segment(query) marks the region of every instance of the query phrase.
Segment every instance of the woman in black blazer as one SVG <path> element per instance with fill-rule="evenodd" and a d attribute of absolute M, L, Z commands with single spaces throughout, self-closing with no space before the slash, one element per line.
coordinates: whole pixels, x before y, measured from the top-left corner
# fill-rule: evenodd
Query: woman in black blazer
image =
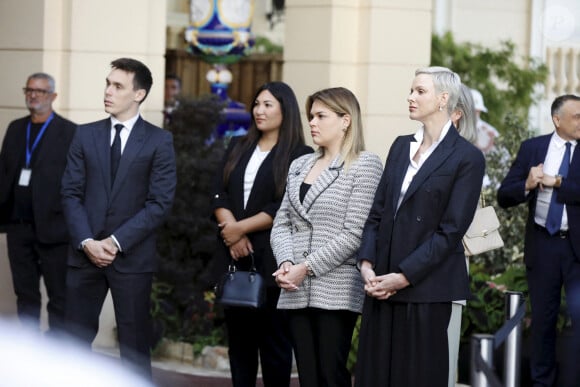
<path fill-rule="evenodd" d="M 367 295 L 363 309 L 356 373 L 356 386 L 386 386 L 443 387 L 449 384 L 449 323 L 460 309 L 452 301 L 466 300 L 470 295 L 462 238 L 473 219 L 479 196 L 485 167 L 484 154 L 460 135 L 449 118 L 456 105 L 461 85 L 458 75 L 445 68 L 431 67 L 416 72 L 408 98 L 410 119 L 423 123 L 415 135 L 399 136 L 390 149 L 383 175 L 364 229 L 358 260 Z"/>
<path fill-rule="evenodd" d="M 289 165 L 297 157 L 313 151 L 305 145 L 298 104 L 294 93 L 289 86 L 281 82 L 270 82 L 257 89 L 252 110 L 252 123 L 246 136 L 232 139 L 216 178 L 212 201 L 214 212 L 220 231 L 220 246 L 217 253 L 225 271 L 230 260 L 234 258 L 238 269 L 247 270 L 250 264 L 249 254 L 253 254 L 257 269 L 266 281 L 266 306 L 260 309 L 229 307 L 224 310 L 228 333 L 229 355 L 233 386 L 238 387 L 255 387 L 259 356 L 262 368 L 264 386 L 288 386 L 290 382 L 292 351 L 284 312 L 276 309 L 280 291 L 271 275 L 277 268 L 270 245 L 270 233 L 274 217 L 283 197 Z"/>

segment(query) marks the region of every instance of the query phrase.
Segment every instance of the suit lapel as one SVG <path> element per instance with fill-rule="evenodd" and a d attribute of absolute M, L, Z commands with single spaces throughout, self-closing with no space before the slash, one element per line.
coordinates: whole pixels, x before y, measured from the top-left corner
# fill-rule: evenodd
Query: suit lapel
<path fill-rule="evenodd" d="M 309 217 L 305 207 L 300 201 L 300 188 L 308 172 L 312 167 L 317 157 L 314 152 L 310 157 L 305 158 L 304 162 L 300 165 L 296 166 L 289 171 L 288 176 L 288 184 L 287 186 L 289 201 L 292 207 L 296 210 L 300 217 L 309 221 Z M 304 203 L 306 203 L 306 199 L 305 197 Z"/>
<path fill-rule="evenodd" d="M 303 201 L 303 205 L 307 212 L 308 212 L 316 200 L 338 177 L 343 168 L 344 162 L 339 163 L 338 156 L 330 163 L 329 167 L 322 171 L 320 175 L 316 179 L 314 183 L 308 191 Z M 312 167 L 316 159 L 317 158 L 312 158 L 312 162 L 309 166 L 309 168 L 304 171 L 304 178 Z M 304 182 L 304 179 L 300 180 Z"/>
<path fill-rule="evenodd" d="M 235 202 L 234 207 L 240 209 L 240 211 L 245 212 L 248 207 L 244 208 L 244 186 L 245 172 L 250 159 L 255 149 L 256 143 L 247 151 L 241 155 L 240 159 L 232 171 L 229 178 L 230 180 L 229 186 L 233 189 L 230 193 L 230 199 Z M 258 176 L 256 176 L 252 189 L 248 198 L 248 204 L 251 204 L 252 196 L 252 192 L 258 188 Z"/>
<path fill-rule="evenodd" d="M 572 159 L 570 165 L 570 171 L 576 171 L 580 170 L 580 150 L 579 152 L 580 145 L 580 141 L 577 141 L 574 151 L 572 155 Z"/>
<path fill-rule="evenodd" d="M 408 136 L 409 141 L 405 142 L 403 147 L 397 150 L 398 154 L 396 155 L 395 162 L 392 169 L 393 173 L 393 184 L 391 184 L 390 190 L 392 210 L 392 213 L 395 213 L 403 182 L 405 176 L 410 162 L 409 153 L 410 142 L 416 142 L 414 136 Z"/>
<path fill-rule="evenodd" d="M 409 199 L 419 188 L 432 173 L 443 164 L 448 157 L 454 152 L 456 141 L 459 135 L 453 126 L 449 128 L 449 129 L 445 137 L 424 163 L 412 180 L 402 200 L 401 205 Z"/>
<path fill-rule="evenodd" d="M 267 177 L 268 169 L 270 168 L 267 164 L 272 164 L 272 160 L 275 154 L 277 145 L 275 145 L 264 159 L 261 164 L 256 173 L 255 181 L 259 182 L 264 181 Z M 253 185 L 252 189 L 250 193 L 250 198 L 255 195 L 254 188 L 261 188 Z"/>
<path fill-rule="evenodd" d="M 143 145 L 147 133 L 144 120 L 140 117 L 139 117 L 131 131 L 121 157 L 115 179 L 114 185 L 112 186 L 111 193 L 113 197 L 121 185 L 121 183 L 125 178 L 129 170 L 131 164 L 139 153 Z M 109 166 L 110 164 L 110 156 L 109 158 Z M 109 151 L 110 153 L 110 146 Z"/>
<path fill-rule="evenodd" d="M 539 138 L 539 143 L 537 148 L 536 149 L 537 154 L 536 152 L 535 158 L 532 162 L 532 166 L 538 165 L 540 163 L 544 163 L 547 156 L 548 150 L 552 135 L 546 135 L 544 136 Z"/>
<path fill-rule="evenodd" d="M 106 182 L 107 188 L 106 192 L 111 193 L 111 180 L 110 176 L 111 172 L 110 161 L 110 148 L 111 144 L 110 133 L 111 128 L 110 119 L 105 119 L 98 123 L 97 122 L 97 127 L 93 134 L 95 144 L 95 148 L 101 167 L 101 172 L 103 176 L 103 181 Z"/>
<path fill-rule="evenodd" d="M 277 148 L 277 145 L 275 145 L 268 154 L 262 162 L 257 171 L 248 199 L 245 210 L 250 209 L 254 207 L 254 202 L 258 203 L 261 202 L 260 198 L 262 194 L 264 184 L 266 184 L 272 179 L 274 175 L 273 166 L 273 159 L 275 156 Z M 256 144 L 252 151 L 252 156 L 258 144 Z M 247 160 L 249 164 L 249 157 Z M 244 171 L 244 177 L 245 175 L 245 169 Z"/>

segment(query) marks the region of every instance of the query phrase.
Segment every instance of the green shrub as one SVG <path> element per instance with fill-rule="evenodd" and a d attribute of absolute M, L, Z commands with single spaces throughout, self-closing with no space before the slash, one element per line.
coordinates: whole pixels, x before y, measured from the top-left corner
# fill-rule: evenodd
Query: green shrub
<path fill-rule="evenodd" d="M 224 144 L 221 140 L 209 144 L 205 143 L 221 120 L 224 103 L 217 96 L 209 95 L 198 98 L 181 100 L 179 106 L 173 113 L 171 121 L 167 129 L 173 133 L 177 168 L 177 187 L 172 213 L 159 231 L 158 240 L 158 252 L 161 258 L 159 269 L 155 276 L 152 295 L 152 313 L 155 326 L 157 341 L 164 337 L 172 340 L 216 345 L 225 343 L 225 333 L 223 327 L 223 320 L 214 310 L 212 295 L 213 279 L 211 264 L 216 242 L 216 227 L 211 218 L 209 203 L 210 188 L 217 168 L 223 155 Z"/>
<path fill-rule="evenodd" d="M 527 126 L 527 116 L 529 108 L 539 97 L 534 89 L 545 82 L 548 72 L 547 67 L 536 59 L 527 57 L 517 57 L 514 44 L 509 41 L 502 42 L 499 49 L 488 48 L 477 44 L 455 42 L 452 33 L 447 33 L 443 36 L 433 35 L 431 50 L 431 65 L 448 67 L 460 75 L 463 83 L 480 91 L 484 97 L 489 113 L 482 113 L 482 118 L 497 128 L 500 133 L 504 134 L 511 129 L 505 121 L 507 115 L 514 115 L 520 118 Z"/>

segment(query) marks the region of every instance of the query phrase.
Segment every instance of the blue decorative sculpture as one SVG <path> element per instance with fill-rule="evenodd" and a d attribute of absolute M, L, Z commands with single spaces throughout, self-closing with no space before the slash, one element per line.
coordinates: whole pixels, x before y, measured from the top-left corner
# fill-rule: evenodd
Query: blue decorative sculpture
<path fill-rule="evenodd" d="M 228 87 L 232 80 L 232 73 L 227 69 L 227 65 L 239 61 L 241 57 L 247 55 L 254 42 L 250 29 L 254 6 L 254 0 L 190 0 L 190 6 L 191 26 L 187 28 L 185 35 L 192 53 L 200 56 L 204 61 L 213 64 L 213 68 L 207 73 L 206 78 L 211 84 L 211 91 L 227 103 L 224 109 L 225 121 L 216 128 L 216 137 L 240 135 L 246 133 L 251 121 L 250 113 L 246 111 L 244 104 L 231 100 L 227 94 Z"/>

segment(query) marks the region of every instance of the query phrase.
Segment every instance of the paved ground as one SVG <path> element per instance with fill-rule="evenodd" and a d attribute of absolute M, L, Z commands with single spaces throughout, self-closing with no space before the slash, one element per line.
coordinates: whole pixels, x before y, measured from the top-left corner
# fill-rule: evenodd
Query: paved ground
<path fill-rule="evenodd" d="M 174 371 L 165 370 L 154 368 L 153 373 L 153 379 L 155 384 L 159 387 L 231 387 L 231 382 L 229 377 L 221 376 L 208 376 L 185 374 Z M 291 383 L 291 387 L 299 387 L 299 383 L 297 377 L 293 377 Z M 262 379 L 258 379 L 256 387 L 263 387 Z M 470 387 L 465 385 L 457 384 L 457 387 Z"/>
<path fill-rule="evenodd" d="M 170 370 L 165 370 L 158 368 L 153 368 L 153 379 L 156 386 L 161 387 L 229 387 L 232 385 L 230 380 L 229 375 L 197 375 Z M 298 379 L 295 376 L 292 380 L 291 387 L 299 387 Z M 258 379 L 256 387 L 263 387 L 262 379 Z"/>

